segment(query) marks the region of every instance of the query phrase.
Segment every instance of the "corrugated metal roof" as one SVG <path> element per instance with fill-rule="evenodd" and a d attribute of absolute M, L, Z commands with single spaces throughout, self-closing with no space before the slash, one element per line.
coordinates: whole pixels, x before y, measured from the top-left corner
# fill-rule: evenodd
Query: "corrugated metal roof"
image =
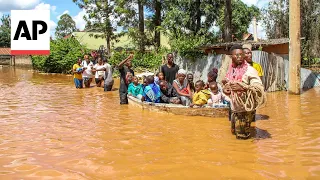
<path fill-rule="evenodd" d="M 253 41 L 252 40 L 248 41 L 243 41 L 231 42 L 225 43 L 225 42 L 214 44 L 210 44 L 198 47 L 201 49 L 211 49 L 227 47 L 233 47 L 231 46 L 236 45 L 251 44 L 256 46 L 265 45 L 272 45 L 285 44 L 289 43 L 289 38 L 282 38 L 280 39 L 271 39 L 267 40 Z"/>
<path fill-rule="evenodd" d="M 0 55 L 11 55 L 11 49 L 9 48 L 0 48 Z"/>

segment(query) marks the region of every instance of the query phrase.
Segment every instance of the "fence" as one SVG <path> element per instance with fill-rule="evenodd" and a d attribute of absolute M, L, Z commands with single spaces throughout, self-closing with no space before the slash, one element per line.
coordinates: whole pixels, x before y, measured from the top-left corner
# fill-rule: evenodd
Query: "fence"
<path fill-rule="evenodd" d="M 264 76 L 262 80 L 264 84 L 266 91 L 271 92 L 276 91 L 287 90 L 288 86 L 289 60 L 288 55 L 279 56 L 279 55 L 273 53 L 269 54 L 263 51 L 253 51 L 253 60 L 261 65 L 264 71 Z M 189 72 L 194 73 L 194 80 L 196 81 L 200 79 L 206 82 L 207 78 L 207 73 L 215 67 L 219 69 L 219 72 L 217 81 L 220 82 L 225 77 L 228 67 L 231 62 L 231 58 L 227 55 L 221 54 L 217 55 L 209 54 L 208 56 L 197 60 L 193 62 L 187 59 L 181 57 L 177 57 L 175 63 L 181 68 L 185 69 Z M 320 85 L 320 75 L 309 70 L 301 67 L 301 88 L 312 88 Z"/>

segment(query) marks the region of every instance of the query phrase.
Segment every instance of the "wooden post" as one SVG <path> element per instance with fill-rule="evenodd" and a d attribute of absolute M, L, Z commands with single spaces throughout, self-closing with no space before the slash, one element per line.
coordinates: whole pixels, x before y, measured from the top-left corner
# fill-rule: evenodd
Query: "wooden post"
<path fill-rule="evenodd" d="M 257 26 L 257 24 L 256 17 L 253 17 L 253 31 L 254 41 L 256 41 L 257 43 L 258 39 Z"/>
<path fill-rule="evenodd" d="M 292 94 L 300 94 L 301 79 L 300 75 L 301 71 L 301 45 L 300 38 L 301 34 L 300 19 L 300 0 L 290 0 L 289 3 L 289 39 L 290 37 L 289 46 L 289 93 Z"/>

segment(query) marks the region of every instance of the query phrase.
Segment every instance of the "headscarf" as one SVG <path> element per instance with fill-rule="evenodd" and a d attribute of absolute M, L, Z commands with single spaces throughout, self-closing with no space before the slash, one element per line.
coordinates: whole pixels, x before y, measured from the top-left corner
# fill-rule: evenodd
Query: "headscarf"
<path fill-rule="evenodd" d="M 187 71 L 183 69 L 179 69 L 178 72 L 178 74 L 181 74 L 186 75 L 187 72 L 185 72 Z"/>

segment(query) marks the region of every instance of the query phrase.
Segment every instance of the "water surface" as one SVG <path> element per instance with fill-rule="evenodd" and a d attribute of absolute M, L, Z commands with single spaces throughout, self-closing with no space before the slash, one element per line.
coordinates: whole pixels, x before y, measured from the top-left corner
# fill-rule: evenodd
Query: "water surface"
<path fill-rule="evenodd" d="M 306 91 L 300 96 L 289 95 L 285 92 L 269 93 L 267 105 L 258 111 L 257 121 L 253 125 L 253 138 L 249 140 L 236 140 L 230 132 L 230 125 L 227 118 L 215 119 L 204 117 L 190 117 L 148 112 L 125 105 L 119 106 L 118 91 L 104 92 L 102 88 L 76 89 L 73 84 L 72 76 L 40 74 L 25 70 L 1 67 L 0 73 L 0 179 L 260 179 L 320 179 L 320 89 L 316 88 Z"/>

